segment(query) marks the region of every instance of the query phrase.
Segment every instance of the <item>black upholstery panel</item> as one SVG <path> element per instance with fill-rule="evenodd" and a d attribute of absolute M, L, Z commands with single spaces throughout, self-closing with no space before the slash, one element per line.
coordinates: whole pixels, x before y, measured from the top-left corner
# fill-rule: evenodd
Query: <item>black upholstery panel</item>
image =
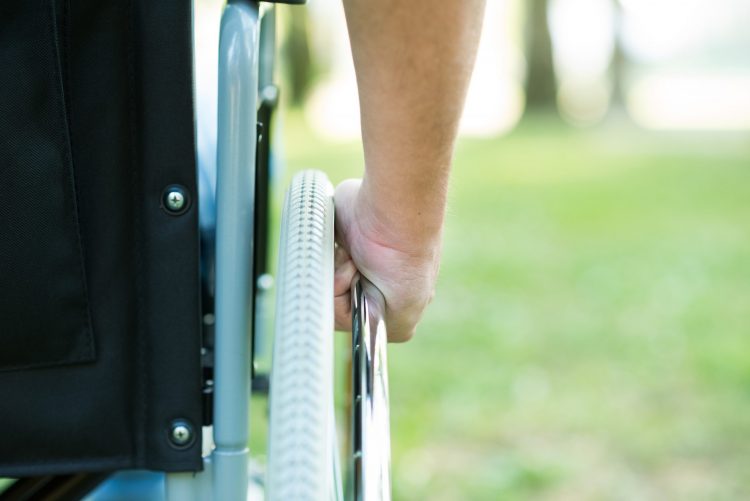
<path fill-rule="evenodd" d="M 168 427 L 173 419 L 187 420 L 200 430 L 201 394 L 197 205 L 178 216 L 167 215 L 160 205 L 163 189 L 177 183 L 189 193 L 196 193 L 192 105 L 191 2 L 187 0 L 46 0 L 34 2 L 2 2 L 0 15 L 0 142 L 0 250 L 0 476 L 21 476 L 135 468 L 176 471 L 200 470 L 200 439 L 184 450 L 169 446 Z M 28 63 L 26 100 L 14 100 L 9 111 L 4 88 L 21 89 L 20 77 L 4 70 Z M 33 216 L 35 231 L 49 235 L 35 248 L 29 225 L 15 222 Z M 8 263 L 19 262 L 19 248 L 37 264 L 24 271 Z M 25 277 L 21 296 L 14 296 L 6 277 Z M 31 19 L 36 23 L 22 38 L 14 27 Z M 19 122 L 36 124 L 19 139 Z M 31 48 L 52 62 L 30 56 Z M 8 338 L 15 343 L 12 352 L 5 351 Z M 15 151 L 5 148 L 9 141 L 16 141 Z"/>

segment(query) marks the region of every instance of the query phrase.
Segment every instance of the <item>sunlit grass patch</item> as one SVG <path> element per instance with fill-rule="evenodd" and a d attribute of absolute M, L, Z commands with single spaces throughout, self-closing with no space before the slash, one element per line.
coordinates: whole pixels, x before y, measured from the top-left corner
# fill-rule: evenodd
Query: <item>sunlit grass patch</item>
<path fill-rule="evenodd" d="M 452 178 L 441 279 L 436 297 L 412 343 L 390 347 L 394 483 L 397 499 L 740 499 L 750 495 L 750 422 L 750 146 L 738 135 L 649 134 L 622 124 L 583 132 L 540 118 L 499 139 L 461 141 Z M 293 115 L 289 121 L 288 160 L 291 168 L 313 166 L 327 170 L 335 181 L 360 174 L 363 162 L 358 144 L 328 144 L 311 134 Z"/>

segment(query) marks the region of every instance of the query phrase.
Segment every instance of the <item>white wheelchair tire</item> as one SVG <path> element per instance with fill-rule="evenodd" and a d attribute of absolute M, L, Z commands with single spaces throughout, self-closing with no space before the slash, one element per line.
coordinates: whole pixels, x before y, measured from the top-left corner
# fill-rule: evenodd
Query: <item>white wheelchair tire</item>
<path fill-rule="evenodd" d="M 338 470 L 334 420 L 333 315 L 334 232 L 333 188 L 324 174 L 316 171 L 304 171 L 294 177 L 285 199 L 282 218 L 277 279 L 276 319 L 270 391 L 267 499 L 272 501 L 293 500 L 327 501 L 341 497 L 340 476 Z"/>

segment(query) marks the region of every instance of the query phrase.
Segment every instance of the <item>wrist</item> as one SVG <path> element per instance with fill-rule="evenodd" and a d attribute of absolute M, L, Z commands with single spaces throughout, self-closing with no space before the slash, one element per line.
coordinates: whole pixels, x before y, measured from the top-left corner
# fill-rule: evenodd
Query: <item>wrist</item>
<path fill-rule="evenodd" d="M 422 200 L 416 195 L 399 193 L 371 182 L 365 176 L 355 202 L 354 213 L 367 237 L 381 245 L 395 249 L 414 256 L 432 255 L 439 253 L 442 237 L 445 207 L 445 202 L 441 203 L 436 195 L 427 200 Z"/>

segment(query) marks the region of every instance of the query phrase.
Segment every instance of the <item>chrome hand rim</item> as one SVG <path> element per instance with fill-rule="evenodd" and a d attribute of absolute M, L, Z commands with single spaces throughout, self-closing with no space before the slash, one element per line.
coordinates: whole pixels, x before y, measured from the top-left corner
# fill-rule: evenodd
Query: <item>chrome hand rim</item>
<path fill-rule="evenodd" d="M 382 294 L 373 284 L 363 277 L 356 276 L 352 285 L 352 351 L 353 391 L 351 425 L 351 459 L 353 496 L 356 501 L 372 501 L 391 500 L 389 398 L 387 368 L 387 334 L 385 322 L 385 300 Z"/>

